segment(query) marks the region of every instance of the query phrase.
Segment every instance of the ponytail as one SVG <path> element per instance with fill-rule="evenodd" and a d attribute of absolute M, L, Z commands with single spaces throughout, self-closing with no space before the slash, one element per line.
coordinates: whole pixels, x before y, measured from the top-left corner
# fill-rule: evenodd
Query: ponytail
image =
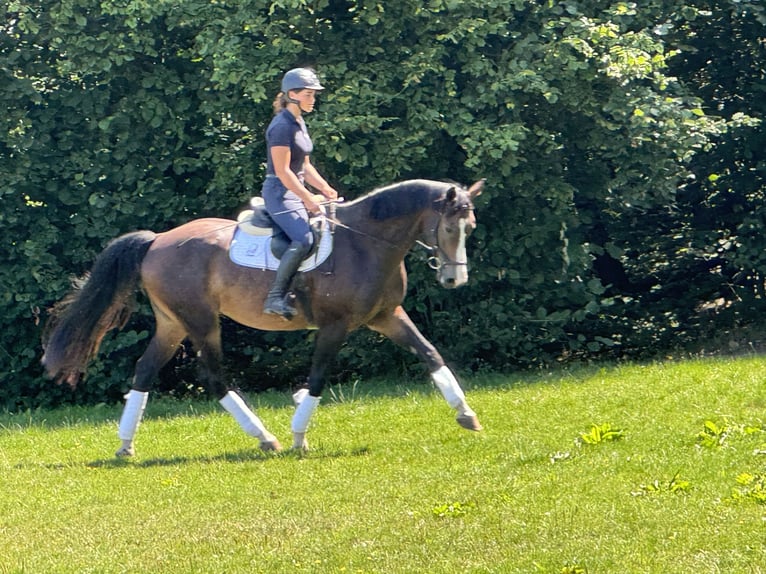
<path fill-rule="evenodd" d="M 273 111 L 275 115 L 279 113 L 286 108 L 289 102 L 287 94 L 283 92 L 279 92 L 273 101 Z"/>

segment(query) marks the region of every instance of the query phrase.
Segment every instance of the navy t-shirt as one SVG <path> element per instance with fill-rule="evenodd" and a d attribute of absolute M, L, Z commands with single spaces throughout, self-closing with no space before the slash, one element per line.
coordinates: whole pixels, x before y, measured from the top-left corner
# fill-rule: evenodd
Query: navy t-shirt
<path fill-rule="evenodd" d="M 271 148 L 275 146 L 289 147 L 291 155 L 290 169 L 302 179 L 305 158 L 313 152 L 313 145 L 304 122 L 297 119 L 289 110 L 285 109 L 274 116 L 266 131 L 267 155 L 267 174 L 276 175 L 272 161 Z"/>

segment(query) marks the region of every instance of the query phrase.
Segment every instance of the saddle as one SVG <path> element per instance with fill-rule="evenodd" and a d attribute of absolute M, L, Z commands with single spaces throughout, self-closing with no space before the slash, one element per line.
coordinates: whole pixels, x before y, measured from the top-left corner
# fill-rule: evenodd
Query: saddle
<path fill-rule="evenodd" d="M 230 259 L 239 265 L 264 269 L 276 269 L 279 265 L 279 260 L 290 245 L 290 240 L 268 213 L 261 197 L 253 197 L 250 201 L 250 208 L 239 213 L 233 239 L 229 251 Z M 324 207 L 323 214 L 310 219 L 310 224 L 314 239 L 312 247 L 298 271 L 307 271 L 316 267 L 326 260 L 332 250 L 332 235 L 329 224 L 324 215 Z"/>

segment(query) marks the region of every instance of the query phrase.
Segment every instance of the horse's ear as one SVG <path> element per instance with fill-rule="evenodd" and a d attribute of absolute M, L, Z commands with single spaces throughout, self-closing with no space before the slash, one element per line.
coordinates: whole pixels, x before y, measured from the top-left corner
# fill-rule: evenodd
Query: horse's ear
<path fill-rule="evenodd" d="M 487 179 L 483 178 L 473 184 L 468 190 L 469 195 L 472 199 L 480 195 L 483 189 L 486 180 Z"/>
<path fill-rule="evenodd" d="M 447 191 L 445 199 L 447 203 L 452 203 L 456 200 L 457 196 L 457 189 L 455 186 L 451 186 Z"/>

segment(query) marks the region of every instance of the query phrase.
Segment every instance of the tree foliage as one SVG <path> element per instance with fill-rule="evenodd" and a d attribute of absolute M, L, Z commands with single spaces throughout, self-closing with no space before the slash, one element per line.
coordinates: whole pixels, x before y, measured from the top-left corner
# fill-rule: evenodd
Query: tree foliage
<path fill-rule="evenodd" d="M 472 283 L 458 294 L 438 290 L 420 252 L 410 255 L 411 287 L 407 305 L 419 325 L 450 359 L 470 369 L 503 369 L 542 364 L 565 356 L 617 352 L 637 356 L 699 335 L 705 328 L 698 309 L 713 301 L 730 310 L 729 325 L 745 320 L 764 293 L 763 145 L 764 29 L 766 10 L 755 0 L 654 0 L 640 5 L 613 1 L 431 0 L 426 2 L 358 0 L 183 0 L 12 0 L 0 9 L 0 98 L 5 108 L 0 134 L 1 312 L 7 327 L 0 335 L 0 400 L 10 406 L 69 400 L 112 400 L 121 393 L 153 325 L 146 308 L 122 334 L 108 339 L 87 383 L 73 395 L 41 379 L 39 335 L 46 308 L 67 290 L 69 277 L 82 274 L 110 238 L 138 228 L 160 231 L 201 215 L 231 216 L 260 187 L 265 154 L 263 134 L 282 72 L 294 66 L 314 65 L 328 88 L 308 123 L 317 144 L 315 162 L 348 199 L 401 178 L 424 177 L 470 182 L 486 176 L 488 185 L 477 206 L 479 227 L 471 239 Z M 235 374 L 243 385 L 283 384 L 306 369 L 306 342 L 298 336 L 254 333 L 227 324 L 225 339 Z M 407 370 L 410 358 L 364 332 L 340 355 L 340 373 L 375 372 L 396 362 Z M 184 361 L 176 361 L 172 386 L 192 385 L 182 375 Z"/>

